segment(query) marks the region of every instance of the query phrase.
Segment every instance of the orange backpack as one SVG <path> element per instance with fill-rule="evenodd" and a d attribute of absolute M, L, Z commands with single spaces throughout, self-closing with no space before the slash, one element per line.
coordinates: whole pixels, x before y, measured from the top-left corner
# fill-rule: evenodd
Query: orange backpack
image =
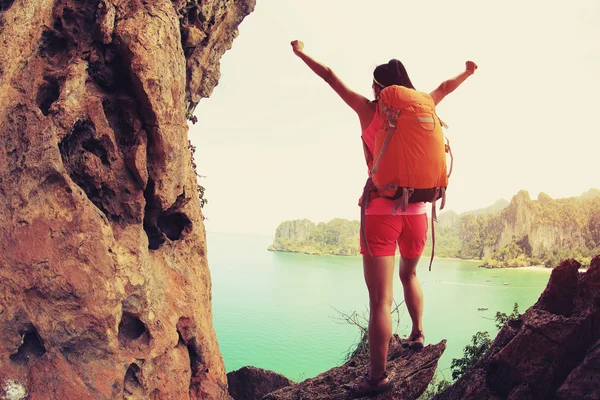
<path fill-rule="evenodd" d="M 435 206 L 437 199 L 442 198 L 440 209 L 444 208 L 449 175 L 446 164 L 446 153 L 450 151 L 449 144 L 445 143 L 442 127 L 444 123 L 440 120 L 435 111 L 435 103 L 429 94 L 421 92 L 401 86 L 388 86 L 381 91 L 377 107 L 380 117 L 380 125 L 375 137 L 374 154 L 370 154 L 364 142 L 366 160 L 370 171 L 370 176 L 364 188 L 361 206 L 361 226 L 365 248 L 371 253 L 366 239 L 365 220 L 365 211 L 370 200 L 376 197 L 383 197 L 396 200 L 392 215 L 400 208 L 405 211 L 408 203 L 425 202 L 432 202 L 432 252 L 430 266 L 433 260 L 435 243 L 433 221 L 437 219 Z"/>

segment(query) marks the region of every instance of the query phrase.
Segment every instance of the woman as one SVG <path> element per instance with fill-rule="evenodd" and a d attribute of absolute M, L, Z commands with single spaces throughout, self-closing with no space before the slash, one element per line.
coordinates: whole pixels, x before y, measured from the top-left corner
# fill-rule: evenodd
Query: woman
<path fill-rule="evenodd" d="M 368 288 L 370 303 L 370 314 L 368 330 L 368 338 L 370 358 L 370 371 L 351 387 L 353 398 L 381 393 L 389 389 L 393 385 L 386 372 L 386 362 L 389 342 L 392 335 L 391 309 L 393 298 L 393 282 L 394 260 L 397 243 L 400 250 L 400 278 L 403 286 L 405 300 L 412 322 L 412 329 L 408 342 L 412 348 L 422 348 L 424 341 L 422 322 L 423 306 L 423 296 L 421 286 L 416 275 L 416 268 L 425 244 L 428 224 L 424 203 L 410 203 L 405 211 L 392 215 L 395 201 L 379 197 L 370 201 L 366 213 L 366 237 L 372 256 L 364 246 L 361 236 L 361 250 L 365 280 Z M 313 59 L 304 52 L 304 44 L 297 40 L 290 43 L 294 52 L 309 68 L 328 83 L 332 88 L 358 115 L 362 132 L 362 139 L 369 154 L 373 154 L 375 134 L 379 126 L 379 114 L 377 110 L 377 100 L 382 89 L 388 86 L 397 85 L 415 89 L 402 63 L 396 59 L 379 66 L 373 72 L 373 88 L 375 100 L 371 101 L 348 88 L 335 74 L 331 69 Z M 455 90 L 477 67 L 473 62 L 467 61 L 466 70 L 454 78 L 444 82 L 430 94 L 436 105 L 448 94 Z"/>

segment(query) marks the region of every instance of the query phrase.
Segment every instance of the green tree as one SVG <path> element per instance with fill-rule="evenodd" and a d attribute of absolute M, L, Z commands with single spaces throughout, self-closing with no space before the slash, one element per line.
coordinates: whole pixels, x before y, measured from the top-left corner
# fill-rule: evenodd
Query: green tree
<path fill-rule="evenodd" d="M 494 247 L 498 241 L 499 238 L 503 230 L 504 225 L 500 213 L 496 214 L 493 214 L 486 217 L 482 217 L 483 232 L 482 243 L 483 246 Z"/>
<path fill-rule="evenodd" d="M 518 303 L 514 303 L 513 310 L 511 314 L 508 314 L 500 312 L 496 312 L 495 320 L 497 329 L 501 329 L 508 321 L 512 320 L 517 319 L 520 315 L 518 308 Z"/>
<path fill-rule="evenodd" d="M 481 222 L 483 221 L 484 217 L 477 217 L 470 215 L 464 215 L 460 221 L 460 236 L 462 243 L 459 253 L 459 257 L 465 259 L 481 258 L 483 249 L 482 244 Z"/>
<path fill-rule="evenodd" d="M 518 240 L 517 239 L 516 243 L 520 248 L 523 253 L 529 257 L 533 256 L 532 255 L 532 247 L 529 240 L 529 235 L 526 234 Z"/>
<path fill-rule="evenodd" d="M 437 373 L 435 373 L 429 385 L 426 390 L 417 400 L 433 400 L 436 396 L 440 394 L 444 391 L 451 386 L 451 383 L 444 379 L 439 377 Z"/>
<path fill-rule="evenodd" d="M 470 344 L 465 347 L 463 353 L 463 358 L 457 359 L 453 359 L 451 363 L 452 377 L 454 380 L 458 379 L 471 369 L 471 368 L 485 353 L 490 347 L 492 343 L 488 331 L 480 331 L 473 336 Z M 504 325 L 508 321 L 519 317 L 518 303 L 514 303 L 512 314 L 497 312 L 495 319 L 497 328 L 501 329 Z"/>
<path fill-rule="evenodd" d="M 188 140 L 188 150 L 190 151 L 191 163 L 191 167 L 193 171 L 196 176 L 196 179 L 200 178 L 204 178 L 206 176 L 199 175 L 197 171 L 197 165 L 195 162 L 195 158 L 196 146 L 192 145 L 191 141 Z M 208 205 L 208 200 L 205 196 L 205 188 L 201 185 L 197 183 L 197 191 L 200 201 L 200 205 L 202 209 L 207 203 Z"/>
<path fill-rule="evenodd" d="M 471 344 L 466 346 L 463 352 L 463 358 L 457 359 L 453 359 L 451 363 L 452 377 L 454 380 L 458 379 L 466 373 L 485 353 L 490 347 L 492 342 L 487 331 L 479 331 L 472 337 Z"/>
<path fill-rule="evenodd" d="M 600 198 L 592 205 L 590 212 L 590 216 L 589 220 L 588 227 L 590 234 L 591 243 L 589 244 L 591 248 L 600 248 Z"/>

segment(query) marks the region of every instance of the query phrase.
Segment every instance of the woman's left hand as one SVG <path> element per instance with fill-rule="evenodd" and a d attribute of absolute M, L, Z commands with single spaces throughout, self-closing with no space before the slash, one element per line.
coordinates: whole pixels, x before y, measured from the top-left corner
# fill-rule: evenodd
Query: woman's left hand
<path fill-rule="evenodd" d="M 295 54 L 298 55 L 298 53 L 302 52 L 304 47 L 304 43 L 302 41 L 298 40 L 295 40 L 290 43 Z"/>

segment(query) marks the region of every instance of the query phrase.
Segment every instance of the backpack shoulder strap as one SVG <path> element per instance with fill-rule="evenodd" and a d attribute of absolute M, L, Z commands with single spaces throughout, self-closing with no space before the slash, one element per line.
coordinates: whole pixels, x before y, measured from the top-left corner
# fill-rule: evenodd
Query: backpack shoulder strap
<path fill-rule="evenodd" d="M 388 146 L 394 131 L 396 128 L 396 124 L 401 110 L 395 110 L 387 107 L 387 106 L 382 109 L 382 117 L 385 116 L 386 120 L 385 122 L 387 134 L 385 138 L 376 160 L 371 170 L 371 174 L 376 174 L 382 156 L 385 152 Z"/>

